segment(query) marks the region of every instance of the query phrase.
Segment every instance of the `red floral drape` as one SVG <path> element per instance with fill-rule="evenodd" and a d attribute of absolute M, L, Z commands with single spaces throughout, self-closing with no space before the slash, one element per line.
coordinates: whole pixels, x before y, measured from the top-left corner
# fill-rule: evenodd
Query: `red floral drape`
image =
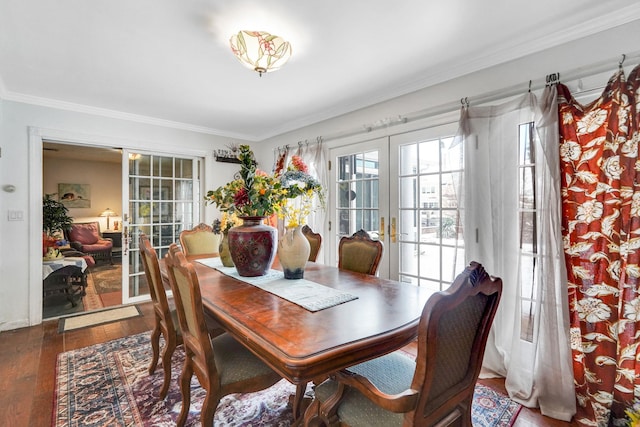
<path fill-rule="evenodd" d="M 638 114 L 640 66 L 635 68 L 626 81 L 623 70 L 619 70 L 609 81 L 601 97 L 587 106 L 581 106 L 564 85 L 558 85 L 562 187 L 563 233 L 568 282 L 573 363 L 578 410 L 575 419 L 580 425 L 599 426 L 613 425 L 617 420 L 625 417 L 624 410 L 640 397 L 640 365 L 637 360 L 640 355 L 640 298 L 638 292 L 638 279 L 640 275 L 640 162 L 638 158 Z"/>

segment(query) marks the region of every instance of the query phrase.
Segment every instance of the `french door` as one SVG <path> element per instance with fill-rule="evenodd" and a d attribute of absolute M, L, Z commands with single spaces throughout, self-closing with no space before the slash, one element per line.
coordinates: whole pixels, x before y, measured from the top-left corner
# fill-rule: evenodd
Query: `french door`
<path fill-rule="evenodd" d="M 328 226 L 330 251 L 329 256 L 331 265 L 338 265 L 338 245 L 341 237 L 350 235 L 361 229 L 365 230 L 372 238 L 381 240 L 386 247 L 379 265 L 378 275 L 383 278 L 389 277 L 389 256 L 386 241 L 386 222 L 389 210 L 389 182 L 388 141 L 386 137 L 374 140 L 332 149 L 329 151 L 330 167 L 329 175 L 330 195 L 329 206 L 330 218 Z"/>
<path fill-rule="evenodd" d="M 135 302 L 147 299 L 149 294 L 149 288 L 139 254 L 139 236 L 144 233 L 148 236 L 159 257 L 164 257 L 171 243 L 178 242 L 180 232 L 185 229 L 189 229 L 199 222 L 200 215 L 201 193 L 200 177 L 202 161 L 198 158 L 123 150 L 123 183 L 129 183 L 123 186 L 123 303 Z"/>
<path fill-rule="evenodd" d="M 329 205 L 329 263 L 337 266 L 339 241 L 342 236 L 350 235 L 361 228 L 384 243 L 384 254 L 379 267 L 379 276 L 439 290 L 446 288 L 465 267 L 464 248 L 462 237 L 462 220 L 458 206 L 458 191 L 463 167 L 462 146 L 451 147 L 457 126 L 453 123 L 423 130 L 410 132 L 331 149 L 328 154 L 330 159 L 329 184 L 332 190 Z"/>

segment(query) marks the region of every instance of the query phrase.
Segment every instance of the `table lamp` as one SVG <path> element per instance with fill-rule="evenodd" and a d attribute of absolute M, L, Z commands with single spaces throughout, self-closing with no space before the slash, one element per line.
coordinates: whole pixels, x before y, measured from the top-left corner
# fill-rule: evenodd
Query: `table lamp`
<path fill-rule="evenodd" d="M 117 216 L 117 214 L 109 208 L 108 208 L 100 214 L 100 217 L 106 217 L 107 219 L 107 229 L 110 229 L 110 217 L 115 216 Z"/>

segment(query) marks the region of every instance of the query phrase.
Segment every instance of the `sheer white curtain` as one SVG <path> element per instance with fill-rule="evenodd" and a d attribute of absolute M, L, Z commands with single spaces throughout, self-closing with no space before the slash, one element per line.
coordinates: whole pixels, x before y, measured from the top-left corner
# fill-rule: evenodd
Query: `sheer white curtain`
<path fill-rule="evenodd" d="M 497 106 L 463 108 L 456 143 L 465 143 L 464 207 L 464 231 L 467 262 L 473 260 L 482 263 L 490 274 L 501 277 L 504 283 L 503 294 L 486 349 L 482 377 L 503 376 L 510 397 L 528 407 L 539 407 L 544 415 L 569 421 L 575 412 L 575 397 L 569 340 L 567 287 L 560 225 L 561 211 L 557 108 L 554 91 L 547 89 L 543 95 L 542 112 L 533 93 Z M 523 152 L 518 132 L 521 125 L 535 122 L 536 132 L 532 134 L 533 153 L 529 166 L 534 163 L 532 190 L 535 194 L 535 209 L 530 209 L 533 222 L 534 245 L 525 250 L 536 252 L 524 262 L 521 228 L 523 200 L 521 196 Z M 533 328 L 523 333 L 523 316 L 529 316 L 529 311 L 523 312 L 523 298 L 533 300 Z"/>

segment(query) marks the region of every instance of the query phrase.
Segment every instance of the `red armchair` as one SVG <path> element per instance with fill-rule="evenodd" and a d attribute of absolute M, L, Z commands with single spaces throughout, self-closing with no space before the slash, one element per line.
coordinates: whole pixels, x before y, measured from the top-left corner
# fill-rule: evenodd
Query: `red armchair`
<path fill-rule="evenodd" d="M 88 223 L 73 223 L 67 234 L 67 239 L 71 247 L 76 250 L 92 256 L 96 261 L 101 260 L 108 260 L 113 265 L 112 255 L 113 243 L 111 238 L 103 238 L 101 234 L 98 222 L 90 222 Z"/>

